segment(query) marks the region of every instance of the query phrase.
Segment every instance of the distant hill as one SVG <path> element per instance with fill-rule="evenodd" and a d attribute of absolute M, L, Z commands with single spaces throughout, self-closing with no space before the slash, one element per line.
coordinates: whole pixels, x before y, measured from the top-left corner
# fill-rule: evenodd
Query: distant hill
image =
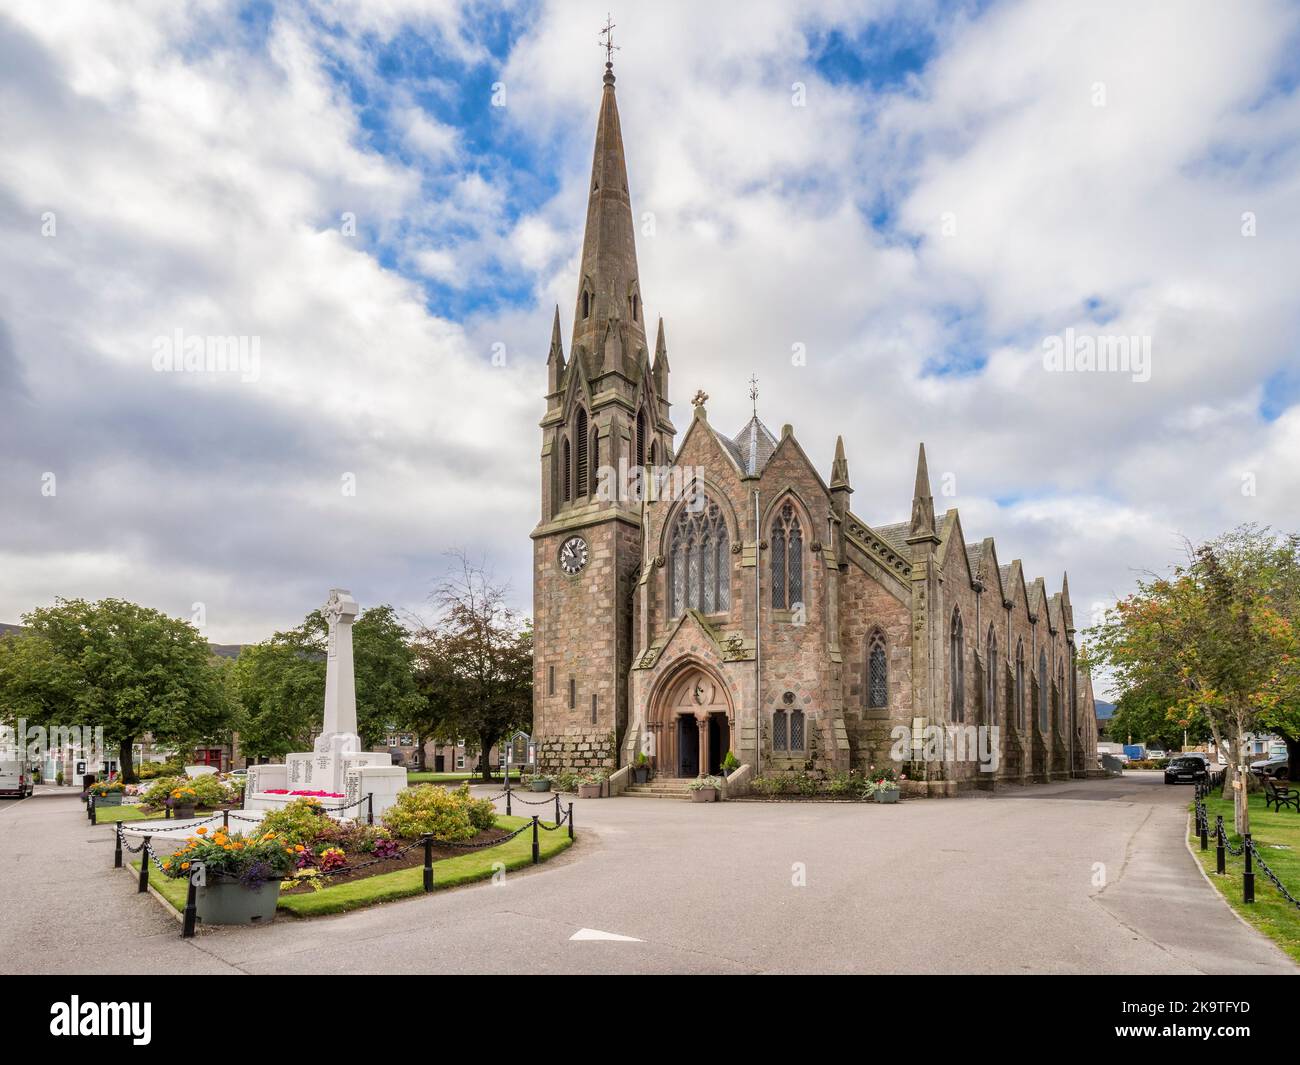
<path fill-rule="evenodd" d="M 220 657 L 233 659 L 238 657 L 244 645 L 227 645 L 209 644 L 212 653 Z M 24 629 L 19 625 L 0 622 L 0 637 L 21 633 Z"/>
<path fill-rule="evenodd" d="M 1108 702 L 1098 700 L 1095 701 L 1096 715 L 1099 720 L 1107 720 L 1113 716 L 1115 709 L 1115 705 Z"/>

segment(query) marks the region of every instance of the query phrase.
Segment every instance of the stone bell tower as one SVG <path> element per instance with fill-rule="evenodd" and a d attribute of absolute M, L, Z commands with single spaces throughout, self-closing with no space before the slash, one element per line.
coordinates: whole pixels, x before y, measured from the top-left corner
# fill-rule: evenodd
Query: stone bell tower
<path fill-rule="evenodd" d="M 566 359 L 558 306 L 555 312 L 547 361 L 546 413 L 541 422 L 541 519 L 532 534 L 534 546 L 534 726 L 541 768 L 616 768 L 619 741 L 627 720 L 628 679 L 632 652 L 632 590 L 642 555 L 641 470 L 671 462 L 675 431 L 669 419 L 667 354 L 662 319 L 658 324 L 653 364 L 649 351 L 635 246 L 635 233 L 612 62 L 606 63 L 596 132 L 585 229 L 569 353 Z"/>

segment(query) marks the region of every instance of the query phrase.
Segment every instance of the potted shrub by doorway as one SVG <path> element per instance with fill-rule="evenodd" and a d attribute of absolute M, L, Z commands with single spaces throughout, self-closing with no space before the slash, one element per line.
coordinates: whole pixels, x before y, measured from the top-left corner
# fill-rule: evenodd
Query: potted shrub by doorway
<path fill-rule="evenodd" d="M 632 768 L 632 774 L 634 783 L 639 784 L 646 784 L 650 776 L 650 767 L 649 760 L 644 752 L 639 752 Z"/>
<path fill-rule="evenodd" d="M 688 790 L 691 792 L 692 802 L 712 802 L 717 801 L 722 787 L 722 781 L 717 777 L 709 776 L 694 779 L 688 786 Z"/>
<path fill-rule="evenodd" d="M 741 763 L 732 750 L 729 750 L 721 763 L 722 777 L 728 777 L 740 767 Z"/>
<path fill-rule="evenodd" d="M 603 797 L 606 775 L 602 770 L 581 774 L 578 779 L 577 786 L 577 794 L 580 799 L 591 799 Z"/>
<path fill-rule="evenodd" d="M 274 833 L 228 834 L 219 828 L 211 832 L 201 826 L 178 850 L 163 860 L 163 871 L 169 878 L 188 879 L 202 867 L 201 880 L 196 890 L 197 919 L 204 924 L 237 924 L 270 923 L 274 916 L 279 894 L 280 880 L 291 873 L 296 863 L 297 853 L 284 838 Z"/>

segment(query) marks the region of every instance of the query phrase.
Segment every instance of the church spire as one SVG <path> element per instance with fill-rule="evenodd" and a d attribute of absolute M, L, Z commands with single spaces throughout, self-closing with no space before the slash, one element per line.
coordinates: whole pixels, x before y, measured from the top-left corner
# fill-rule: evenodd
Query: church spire
<path fill-rule="evenodd" d="M 560 326 L 559 308 L 558 303 L 555 308 L 552 335 L 548 357 L 548 391 L 554 393 L 559 389 L 565 367 L 565 363 Z"/>
<path fill-rule="evenodd" d="M 935 538 L 935 515 L 924 445 L 921 442 L 919 450 L 911 520 L 908 538 Z"/>
<path fill-rule="evenodd" d="M 835 452 L 831 473 L 831 482 L 830 487 L 833 493 L 836 489 L 845 489 L 852 491 L 849 482 L 848 466 L 844 448 L 843 436 L 837 436 Z"/>
<path fill-rule="evenodd" d="M 612 62 L 607 62 L 595 141 L 573 337 L 573 345 L 594 354 L 593 366 L 599 366 L 603 358 L 607 331 L 611 322 L 623 336 L 620 349 L 630 362 L 646 344 L 626 163 L 614 85 Z"/>

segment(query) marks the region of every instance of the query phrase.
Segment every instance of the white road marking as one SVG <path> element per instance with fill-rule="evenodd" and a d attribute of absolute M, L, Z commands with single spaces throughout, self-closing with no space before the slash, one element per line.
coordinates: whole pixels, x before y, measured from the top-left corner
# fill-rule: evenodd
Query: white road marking
<path fill-rule="evenodd" d="M 606 941 L 629 942 L 644 942 L 637 938 L 589 928 L 582 928 L 570 937 L 570 941 Z"/>

